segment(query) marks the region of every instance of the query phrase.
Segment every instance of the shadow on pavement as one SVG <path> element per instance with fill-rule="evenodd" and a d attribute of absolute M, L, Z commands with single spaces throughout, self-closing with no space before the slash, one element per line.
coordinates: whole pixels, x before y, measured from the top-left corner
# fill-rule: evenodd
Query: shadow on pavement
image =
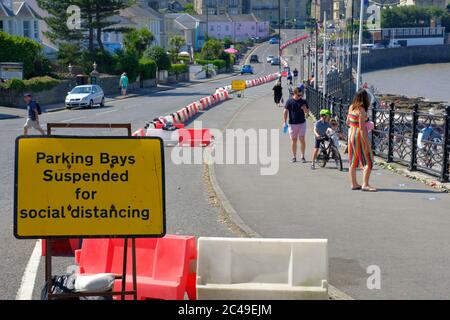
<path fill-rule="evenodd" d="M 21 117 L 17 115 L 16 115 L 0 114 L 0 120 L 10 119 L 19 118 Z"/>
<path fill-rule="evenodd" d="M 414 193 L 433 194 L 441 194 L 445 192 L 434 191 L 434 190 L 415 189 L 400 189 L 382 188 L 377 188 L 378 192 L 389 192 L 408 193 Z"/>

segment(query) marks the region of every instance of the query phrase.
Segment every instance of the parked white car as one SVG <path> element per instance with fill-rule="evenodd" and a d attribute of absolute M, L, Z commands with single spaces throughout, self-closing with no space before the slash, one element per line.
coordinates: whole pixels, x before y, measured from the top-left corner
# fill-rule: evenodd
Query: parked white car
<path fill-rule="evenodd" d="M 100 86 L 96 85 L 81 85 L 83 86 L 78 86 L 72 89 L 72 91 L 68 92 L 68 95 L 66 96 L 65 103 L 66 108 L 69 109 L 76 107 L 88 107 L 93 108 L 95 104 L 103 107 L 105 103 L 105 98 L 104 93 Z"/>
<path fill-rule="evenodd" d="M 272 63 L 271 62 L 274 57 L 273 55 L 268 55 L 266 59 L 267 64 L 268 63 Z"/>

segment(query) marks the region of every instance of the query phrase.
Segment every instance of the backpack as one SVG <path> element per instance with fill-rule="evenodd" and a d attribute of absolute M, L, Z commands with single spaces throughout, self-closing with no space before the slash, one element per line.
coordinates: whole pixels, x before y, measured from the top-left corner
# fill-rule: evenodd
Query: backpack
<path fill-rule="evenodd" d="M 35 102 L 37 111 L 39 116 L 40 115 L 42 114 L 42 110 L 39 103 Z"/>
<path fill-rule="evenodd" d="M 75 274 L 65 274 L 63 275 L 57 275 L 52 277 L 52 284 L 51 293 L 54 294 L 72 293 L 74 292 Z M 47 282 L 45 282 L 45 284 L 41 291 L 41 300 L 48 300 L 48 294 L 49 290 L 48 289 Z M 72 298 L 72 300 L 79 300 L 76 298 Z"/>

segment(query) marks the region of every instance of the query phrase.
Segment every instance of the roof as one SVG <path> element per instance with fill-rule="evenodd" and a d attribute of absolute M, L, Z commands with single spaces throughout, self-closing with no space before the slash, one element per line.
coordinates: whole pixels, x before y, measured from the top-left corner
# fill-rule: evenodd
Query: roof
<path fill-rule="evenodd" d="M 163 18 L 162 14 L 148 6 L 138 3 L 128 8 L 121 10 L 120 15 L 120 16 L 128 18 L 132 20 L 134 18 L 139 18 L 146 17 L 144 18 L 152 17 L 153 19 L 162 20 Z"/>
<path fill-rule="evenodd" d="M 202 22 L 206 22 L 207 20 L 210 22 L 232 22 L 232 21 L 228 16 L 224 15 L 207 15 L 209 16 L 203 15 L 193 15 L 193 17 L 201 21 Z"/>
<path fill-rule="evenodd" d="M 8 8 L 0 1 L 0 16 L 8 16 L 6 17 L 14 16 L 14 13 Z"/>
<path fill-rule="evenodd" d="M 24 14 L 32 15 L 30 16 L 34 17 L 38 17 L 37 13 L 34 11 L 26 1 L 14 1 L 13 3 L 13 7 L 14 13 L 16 16 Z"/>
<path fill-rule="evenodd" d="M 13 17 L 20 15 L 25 14 L 31 15 L 34 18 L 38 18 L 39 16 L 33 8 L 25 1 L 14 1 L 12 10 L 7 7 L 1 0 L 0 3 L 0 16 Z M 32 0 L 30 1 L 34 1 L 36 0 Z"/>

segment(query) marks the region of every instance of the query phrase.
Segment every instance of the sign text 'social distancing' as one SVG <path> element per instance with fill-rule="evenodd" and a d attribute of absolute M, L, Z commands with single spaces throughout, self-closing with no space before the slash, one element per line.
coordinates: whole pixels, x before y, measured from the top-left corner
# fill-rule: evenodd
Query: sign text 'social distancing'
<path fill-rule="evenodd" d="M 244 80 L 233 80 L 232 83 L 232 90 L 235 91 L 241 91 L 246 89 L 246 81 Z"/>
<path fill-rule="evenodd" d="M 50 136 L 48 137 L 18 137 L 16 143 L 14 233 L 17 238 L 79 237 L 140 236 L 163 236 L 165 232 L 165 202 L 164 159 L 162 141 L 158 138 L 96 137 L 72 137 Z"/>

